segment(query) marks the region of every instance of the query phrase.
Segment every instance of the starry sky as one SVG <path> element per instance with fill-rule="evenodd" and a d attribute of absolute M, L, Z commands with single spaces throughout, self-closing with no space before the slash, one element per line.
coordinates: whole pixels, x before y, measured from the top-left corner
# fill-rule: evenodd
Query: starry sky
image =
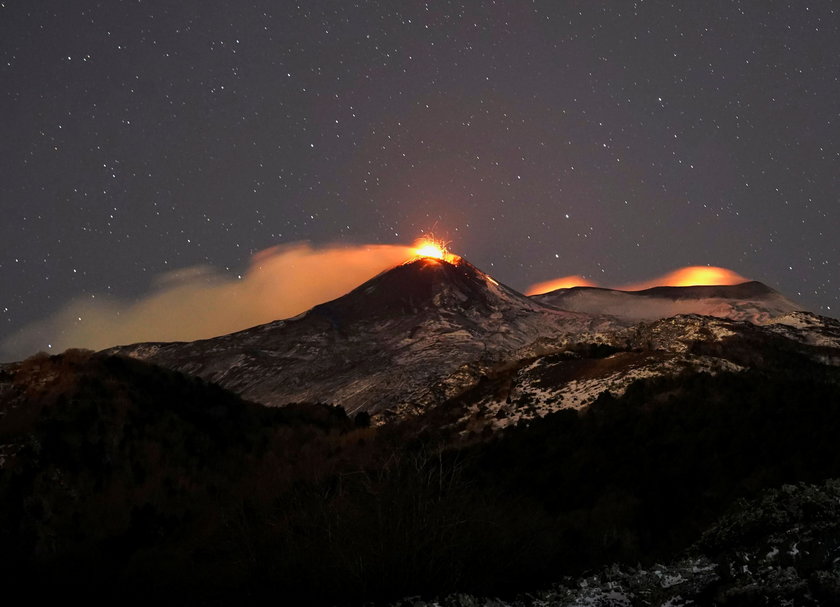
<path fill-rule="evenodd" d="M 575 273 L 606 286 L 638 282 L 687 265 L 719 265 L 772 286 L 812 311 L 836 317 L 840 308 L 840 6 L 835 2 L 714 1 L 702 2 L 609 1 L 415 2 L 164 0 L 0 0 L 0 340 L 80 297 L 112 296 L 127 301 L 150 292 L 157 277 L 177 269 L 208 266 L 236 277 L 258 251 L 280 244 L 407 244 L 429 230 L 451 242 L 451 249 L 514 288 Z"/>

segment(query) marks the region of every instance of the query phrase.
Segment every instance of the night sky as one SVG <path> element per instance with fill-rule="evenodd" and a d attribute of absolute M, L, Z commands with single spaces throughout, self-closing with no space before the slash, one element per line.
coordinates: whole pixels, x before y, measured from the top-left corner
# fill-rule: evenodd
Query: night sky
<path fill-rule="evenodd" d="M 109 295 L 128 302 L 152 291 L 158 277 L 176 269 L 209 266 L 236 279 L 255 253 L 278 244 L 408 244 L 429 229 L 451 242 L 451 249 L 514 288 L 574 273 L 606 286 L 638 282 L 686 265 L 714 264 L 766 283 L 815 312 L 837 317 L 840 309 L 840 6 L 835 2 L 377 2 L 134 1 L 0 0 L 0 340 L 61 309 L 70 299 Z"/>

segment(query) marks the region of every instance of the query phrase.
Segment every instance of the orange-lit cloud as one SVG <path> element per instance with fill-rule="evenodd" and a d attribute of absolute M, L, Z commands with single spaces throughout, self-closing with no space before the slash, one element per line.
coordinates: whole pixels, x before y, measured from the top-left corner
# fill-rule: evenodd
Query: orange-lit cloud
<path fill-rule="evenodd" d="M 571 275 L 543 282 L 537 283 L 527 288 L 525 295 L 533 295 L 545 293 L 559 289 L 563 289 L 578 286 L 597 286 L 595 283 L 577 275 Z"/>
<path fill-rule="evenodd" d="M 748 279 L 729 269 L 711 266 L 689 266 L 671 272 L 663 276 L 650 280 L 618 287 L 622 290 L 641 290 L 658 286 L 685 286 L 708 285 L 731 285 L 745 283 Z"/>
<path fill-rule="evenodd" d="M 654 279 L 613 288 L 629 291 L 641 290 L 658 286 L 728 285 L 739 284 L 750 280 L 733 271 L 722 267 L 706 266 L 689 266 L 674 271 Z M 600 286 L 580 276 L 571 275 L 535 284 L 527 288 L 525 292 L 528 296 L 576 286 Z"/>
<path fill-rule="evenodd" d="M 12 360 L 22 358 L 40 350 L 59 352 L 69 347 L 100 349 L 115 345 L 146 341 L 175 341 L 200 339 L 228 333 L 275 320 L 294 316 L 318 304 L 343 295 L 379 272 L 399 264 L 415 255 L 412 247 L 389 245 L 312 247 L 304 242 L 266 249 L 254 255 L 249 268 L 240 278 L 205 266 L 188 268 L 160 276 L 150 293 L 136 301 L 127 302 L 101 295 L 73 300 L 54 316 L 26 327 L 0 344 L 0 360 Z"/>

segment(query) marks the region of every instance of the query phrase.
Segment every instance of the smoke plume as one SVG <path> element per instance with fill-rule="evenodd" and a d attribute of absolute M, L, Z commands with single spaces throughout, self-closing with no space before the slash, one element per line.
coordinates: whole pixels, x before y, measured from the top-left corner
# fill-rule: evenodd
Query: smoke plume
<path fill-rule="evenodd" d="M 20 359 L 40 350 L 59 352 L 71 347 L 97 350 L 116 345 L 147 341 L 187 341 L 217 336 L 275 320 L 294 316 L 318 304 L 340 296 L 382 271 L 413 256 L 413 248 L 399 245 L 337 246 L 314 248 L 305 242 L 265 249 L 254 256 L 247 271 L 239 279 L 205 265 L 183 269 L 160 276 L 150 293 L 135 301 L 128 302 L 102 295 L 73 300 L 52 317 L 27 326 L 0 344 L 0 360 Z"/>

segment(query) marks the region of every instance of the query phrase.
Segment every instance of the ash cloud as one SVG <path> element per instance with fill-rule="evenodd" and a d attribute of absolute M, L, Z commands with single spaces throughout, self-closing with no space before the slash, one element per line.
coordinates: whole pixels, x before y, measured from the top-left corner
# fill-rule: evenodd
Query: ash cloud
<path fill-rule="evenodd" d="M 97 350 L 117 345 L 146 341 L 185 341 L 212 337 L 300 314 L 315 305 L 340 296 L 382 271 L 412 257 L 412 248 L 398 245 L 332 246 L 316 248 L 306 243 L 296 243 L 263 250 L 254 256 L 246 273 L 239 279 L 209 266 L 196 266 L 175 271 L 158 277 L 151 292 L 137 300 L 125 301 L 102 295 L 74 299 L 53 316 L 26 326 L 0 344 L 0 360 L 18 360 L 39 351 L 60 352 L 71 347 Z"/>

